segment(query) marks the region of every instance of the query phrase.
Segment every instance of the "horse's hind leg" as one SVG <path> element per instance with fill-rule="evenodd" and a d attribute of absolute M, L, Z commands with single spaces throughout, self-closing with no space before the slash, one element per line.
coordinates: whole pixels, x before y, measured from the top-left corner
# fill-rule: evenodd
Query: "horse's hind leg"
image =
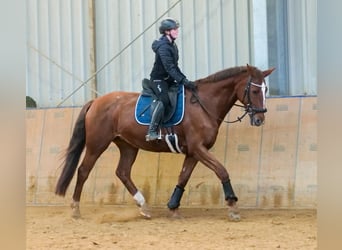
<path fill-rule="evenodd" d="M 149 218 L 151 217 L 149 210 L 144 197 L 140 191 L 136 187 L 131 178 L 131 172 L 132 166 L 135 161 L 138 151 L 138 149 L 121 140 L 117 140 L 116 143 L 120 151 L 120 159 L 116 170 L 116 174 L 121 181 L 133 197 L 140 209 L 140 212 L 144 217 Z"/>
<path fill-rule="evenodd" d="M 73 202 L 71 205 L 73 212 L 72 217 L 77 218 L 81 216 L 79 208 L 79 204 L 82 191 L 84 184 L 88 177 L 95 164 L 95 163 L 98 158 L 102 153 L 105 150 L 99 151 L 101 152 L 91 153 L 88 149 L 85 154 L 84 158 L 81 164 L 78 169 L 77 179 L 76 184 L 73 195 Z"/>

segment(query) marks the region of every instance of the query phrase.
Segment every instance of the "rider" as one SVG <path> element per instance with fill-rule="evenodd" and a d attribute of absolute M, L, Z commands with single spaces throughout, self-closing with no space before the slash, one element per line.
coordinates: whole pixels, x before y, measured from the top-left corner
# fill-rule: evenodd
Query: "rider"
<path fill-rule="evenodd" d="M 152 43 L 152 49 L 155 54 L 155 61 L 150 75 L 151 79 L 152 87 L 157 99 L 153 101 L 151 106 L 152 112 L 151 124 L 150 125 L 146 137 L 146 141 L 150 141 L 158 139 L 159 135 L 158 134 L 159 127 L 164 115 L 164 110 L 169 103 L 168 89 L 172 85 L 183 84 L 187 89 L 195 90 L 196 86 L 194 82 L 188 80 L 184 74 L 183 74 L 178 66 L 178 61 L 179 57 L 178 53 L 178 49 L 175 41 L 178 35 L 179 22 L 172 18 L 166 18 L 160 23 L 159 32 L 163 35 Z"/>

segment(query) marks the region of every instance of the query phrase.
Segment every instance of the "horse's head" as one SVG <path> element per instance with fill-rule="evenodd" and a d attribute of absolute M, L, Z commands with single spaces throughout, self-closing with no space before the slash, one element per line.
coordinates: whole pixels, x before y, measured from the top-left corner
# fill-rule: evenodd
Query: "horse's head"
<path fill-rule="evenodd" d="M 252 126 L 259 126 L 263 124 L 265 118 L 264 113 L 267 112 L 266 105 L 266 96 L 267 88 L 266 83 L 264 78 L 271 74 L 275 68 L 273 68 L 263 71 L 261 71 L 255 67 L 247 65 L 247 69 L 248 75 L 247 82 L 245 79 L 243 83 L 239 84 L 241 90 L 238 91 L 238 99 L 244 104 L 246 111 L 250 117 L 250 121 Z"/>

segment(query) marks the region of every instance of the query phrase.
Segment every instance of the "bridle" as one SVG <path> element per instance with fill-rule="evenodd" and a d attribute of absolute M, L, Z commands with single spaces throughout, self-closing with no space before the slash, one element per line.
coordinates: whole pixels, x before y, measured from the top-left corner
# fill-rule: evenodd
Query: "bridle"
<path fill-rule="evenodd" d="M 250 96 L 250 91 L 251 85 L 261 88 L 263 92 L 263 96 L 264 100 L 263 101 L 265 107 L 265 105 L 266 86 L 265 79 L 262 84 L 257 84 L 251 81 L 251 77 L 249 77 L 245 88 L 243 100 L 247 97 L 247 101 L 248 101 L 246 106 L 237 104 L 234 104 L 234 106 L 236 106 L 241 107 L 245 109 L 245 113 L 240 117 L 237 118 L 237 120 L 231 122 L 227 121 L 225 121 L 223 122 L 229 123 L 233 123 L 239 121 L 241 122 L 242 118 L 248 114 L 252 117 L 256 114 L 259 113 L 266 113 L 267 111 L 268 110 L 264 107 L 262 108 L 257 108 L 253 106 Z"/>
<path fill-rule="evenodd" d="M 263 92 L 264 97 L 264 107 L 265 105 L 266 85 L 265 79 L 262 84 L 257 84 L 251 81 L 251 76 L 250 76 L 247 81 L 246 86 L 244 92 L 243 101 L 247 96 L 247 101 L 248 101 L 246 106 L 237 104 L 235 102 L 234 106 L 244 108 L 244 114 L 241 116 L 236 118 L 236 120 L 232 121 L 227 121 L 220 118 L 214 118 L 222 122 L 229 123 L 241 122 L 244 117 L 248 114 L 252 117 L 256 114 L 259 113 L 266 113 L 267 109 L 263 107 L 264 108 L 259 108 L 253 107 L 253 106 L 250 95 L 250 89 L 252 85 L 261 88 Z M 204 105 L 200 99 L 196 91 L 194 90 L 192 91 L 192 95 L 191 102 L 193 103 L 198 102 L 200 105 L 206 112 L 209 116 L 213 116 L 211 114 Z M 194 96 L 196 100 L 192 100 Z"/>

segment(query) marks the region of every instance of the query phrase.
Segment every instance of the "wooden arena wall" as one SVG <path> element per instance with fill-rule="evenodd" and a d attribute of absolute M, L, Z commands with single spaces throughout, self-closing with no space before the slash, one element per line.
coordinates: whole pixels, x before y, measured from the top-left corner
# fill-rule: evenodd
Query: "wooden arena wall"
<path fill-rule="evenodd" d="M 240 123 L 228 124 L 222 123 L 217 141 L 211 151 L 227 169 L 230 175 L 232 184 L 239 199 L 239 206 L 243 208 L 316 208 L 317 178 L 317 97 L 291 97 L 287 98 L 268 98 L 268 110 L 264 127 L 251 127 L 247 117 Z M 58 108 L 54 109 L 26 110 L 27 137 L 26 144 L 26 196 L 28 205 L 66 205 L 70 203 L 75 181 L 75 175 L 65 198 L 54 195 L 54 191 L 57 179 L 60 173 L 63 153 L 68 144 L 74 123 L 81 108 Z M 160 154 L 140 151 L 132 171 L 132 178 L 142 191 L 150 205 L 159 206 L 165 206 L 176 184 L 182 165 L 183 156 L 169 153 Z M 133 199 L 115 175 L 115 170 L 119 157 L 118 149 L 113 143 L 99 159 L 85 184 L 81 199 L 82 204 L 134 204 Z M 197 165 L 183 195 L 181 206 L 186 207 L 194 206 L 199 207 L 221 207 L 225 205 L 221 183 L 214 173 L 201 164 Z M 240 108 L 233 108 L 226 119 L 233 120 L 243 112 Z"/>

